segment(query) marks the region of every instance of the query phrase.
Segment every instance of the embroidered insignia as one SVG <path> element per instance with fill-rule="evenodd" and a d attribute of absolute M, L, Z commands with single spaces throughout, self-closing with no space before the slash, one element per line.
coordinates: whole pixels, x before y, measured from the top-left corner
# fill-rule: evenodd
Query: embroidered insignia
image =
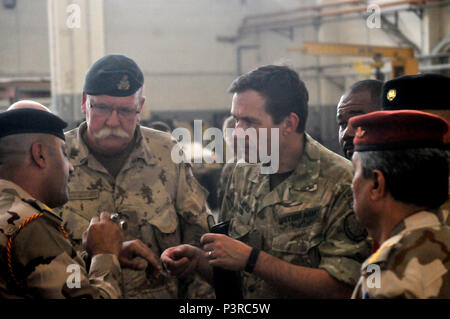
<path fill-rule="evenodd" d="M 117 89 L 122 91 L 123 90 L 129 90 L 130 86 L 130 83 L 128 79 L 128 75 L 124 75 L 117 86 Z"/>
<path fill-rule="evenodd" d="M 393 101 L 395 99 L 396 95 L 396 90 L 394 89 L 390 89 L 387 94 L 387 98 L 389 101 Z"/>
<path fill-rule="evenodd" d="M 360 127 L 358 127 L 355 133 L 355 136 L 359 138 L 362 138 L 366 133 L 367 132 Z"/>

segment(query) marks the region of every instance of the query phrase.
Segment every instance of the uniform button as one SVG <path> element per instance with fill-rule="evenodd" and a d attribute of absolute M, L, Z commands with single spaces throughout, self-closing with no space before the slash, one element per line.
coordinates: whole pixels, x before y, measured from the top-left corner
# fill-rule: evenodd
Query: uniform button
<path fill-rule="evenodd" d="M 14 225 L 10 224 L 8 224 L 5 230 L 5 234 L 9 236 L 13 234 L 16 230 L 18 228 Z"/>

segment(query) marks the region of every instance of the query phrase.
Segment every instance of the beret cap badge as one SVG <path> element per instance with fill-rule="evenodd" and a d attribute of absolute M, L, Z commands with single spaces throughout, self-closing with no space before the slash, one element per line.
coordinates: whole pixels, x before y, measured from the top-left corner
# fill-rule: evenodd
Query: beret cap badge
<path fill-rule="evenodd" d="M 363 137 L 366 133 L 365 129 L 364 131 L 360 126 L 358 127 L 357 128 L 357 129 L 355 133 L 355 136 L 359 138 Z"/>
<path fill-rule="evenodd" d="M 129 90 L 130 86 L 130 83 L 128 79 L 128 75 L 124 75 L 117 86 L 117 89 L 122 91 L 123 90 Z"/>
<path fill-rule="evenodd" d="M 395 89 L 390 89 L 387 94 L 387 98 L 389 101 L 393 101 L 395 98 L 396 97 L 396 93 L 397 93 Z"/>

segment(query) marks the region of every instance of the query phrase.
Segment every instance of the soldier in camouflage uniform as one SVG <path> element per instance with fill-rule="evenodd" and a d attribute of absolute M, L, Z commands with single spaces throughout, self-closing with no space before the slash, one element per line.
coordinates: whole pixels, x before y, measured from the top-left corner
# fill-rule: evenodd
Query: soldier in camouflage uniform
<path fill-rule="evenodd" d="M 350 186 L 352 174 L 352 169 L 349 161 L 325 148 L 304 132 L 306 123 L 308 94 L 306 88 L 296 73 L 287 67 L 265 66 L 244 75 L 233 82 L 229 92 L 234 93 L 231 112 L 237 121 L 236 128 L 279 128 L 279 153 L 280 163 L 278 173 L 267 175 L 261 173 L 262 164 L 237 164 L 224 198 L 220 217 L 221 221 L 230 221 L 229 236 L 217 234 L 204 234 L 201 240 L 205 252 L 186 246 L 172 248 L 163 253 L 162 260 L 177 274 L 184 264 L 179 261 L 180 255 L 186 255 L 196 266 L 186 265 L 202 272 L 205 277 L 211 276 L 211 270 L 206 267 L 205 259 L 209 260 L 209 265 L 242 272 L 244 298 L 278 298 L 295 297 L 336 298 L 349 297 L 358 278 L 360 265 L 370 252 L 370 244 L 367 238 L 367 232 L 360 226 L 351 207 L 352 197 Z M 249 145 L 247 143 L 245 153 L 247 162 Z M 278 141 L 266 141 L 269 145 Z"/>
<path fill-rule="evenodd" d="M 355 152 L 352 159 L 355 169 L 355 173 L 352 185 L 355 211 L 362 224 L 367 228 L 370 235 L 381 244 L 380 248 L 363 263 L 361 270 L 361 276 L 352 298 L 450 298 L 450 228 L 438 219 L 439 206 L 448 199 L 448 156 L 444 150 L 443 136 L 448 130 L 448 123 L 442 118 L 428 113 L 417 111 L 402 111 L 381 111 L 352 118 L 350 123 L 356 131 L 354 140 Z"/>
<path fill-rule="evenodd" d="M 126 238 L 138 238 L 153 251 L 154 256 L 159 256 L 164 249 L 182 243 L 199 244 L 200 236 L 208 230 L 207 218 L 210 214 L 206 203 L 207 193 L 198 183 L 193 176 L 189 165 L 183 163 L 177 164 L 172 161 L 171 153 L 175 143 L 174 139 L 167 133 L 139 126 L 139 118 L 145 99 L 142 95 L 144 76 L 134 61 L 122 55 L 107 55 L 93 64 L 86 76 L 83 95 L 82 110 L 86 115 L 86 121 L 77 128 L 66 133 L 68 158 L 74 167 L 74 172 L 69 184 L 70 190 L 69 202 L 61 209 L 61 217 L 72 241 L 78 246 L 81 242 L 83 229 L 87 226 L 89 219 L 104 210 L 119 214 L 121 219 L 127 221 L 128 227 L 125 233 Z M 197 281 L 188 285 L 187 281 L 180 286 L 177 279 L 163 274 L 156 281 L 150 274 L 152 270 L 150 266 L 146 271 L 134 270 L 124 270 L 121 285 L 124 298 L 166 298 L 193 297 L 208 297 L 213 289 L 208 285 Z"/>
<path fill-rule="evenodd" d="M 92 219 L 86 233 L 86 247 L 88 254 L 89 269 L 66 237 L 61 219 L 53 213 L 52 208 L 64 204 L 68 198 L 68 177 L 73 168 L 65 156 L 63 129 L 67 124 L 59 118 L 39 106 L 42 110 L 24 109 L 11 110 L 0 114 L 0 289 L 0 298 L 68 298 L 79 297 L 102 298 L 119 298 L 121 294 L 119 284 L 121 270 L 118 257 L 122 242 L 123 234 L 118 225 L 110 221 L 108 213 L 103 213 L 100 219 Z"/>
<path fill-rule="evenodd" d="M 382 110 L 392 110 L 411 109 L 431 113 L 440 116 L 450 122 L 450 104 L 447 91 L 450 86 L 450 77 L 440 74 L 426 73 L 428 74 L 422 74 L 402 76 L 386 82 L 383 87 L 382 98 Z M 439 218 L 445 223 L 450 226 L 450 200 L 447 200 L 440 208 L 438 214 Z M 450 131 L 444 137 L 448 155 L 450 153 Z M 423 94 L 423 92 L 433 92 L 433 94 Z M 449 177 L 449 186 L 450 184 L 450 175 Z"/>

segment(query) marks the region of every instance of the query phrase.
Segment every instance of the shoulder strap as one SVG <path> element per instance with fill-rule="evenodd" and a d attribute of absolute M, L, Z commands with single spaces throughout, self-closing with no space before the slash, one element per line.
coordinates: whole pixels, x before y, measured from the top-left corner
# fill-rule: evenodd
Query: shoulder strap
<path fill-rule="evenodd" d="M 18 232 L 23 228 L 29 223 L 44 215 L 44 213 L 37 203 L 33 201 L 23 200 L 34 208 L 39 211 L 39 212 L 26 219 L 18 226 L 16 231 L 9 235 L 8 236 L 8 240 L 6 249 L 7 257 L 7 262 L 9 273 L 14 283 L 19 287 L 24 286 L 24 283 L 17 279 L 14 272 L 12 262 L 12 247 L 13 241 Z M 61 224 L 60 229 L 64 236 L 68 239 L 68 235 L 66 231 Z"/>

